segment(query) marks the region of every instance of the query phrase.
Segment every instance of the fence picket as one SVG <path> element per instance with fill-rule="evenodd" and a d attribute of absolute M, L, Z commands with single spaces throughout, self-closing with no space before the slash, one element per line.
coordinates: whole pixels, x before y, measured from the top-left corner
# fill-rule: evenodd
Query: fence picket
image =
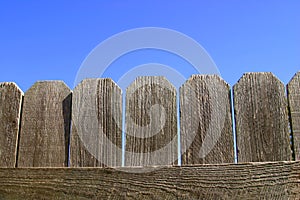
<path fill-rule="evenodd" d="M 139 77 L 127 88 L 126 95 L 126 141 L 125 164 L 127 166 L 138 166 L 161 165 L 167 165 L 174 164 L 177 160 L 178 152 L 177 148 L 178 144 L 177 129 L 176 91 L 176 89 L 163 77 Z"/>
<path fill-rule="evenodd" d="M 234 92 L 234 104 L 236 127 L 238 154 L 238 162 L 254 162 L 277 161 L 286 161 L 291 160 L 291 153 L 288 127 L 287 104 L 285 94 L 285 89 L 283 83 L 279 80 L 271 73 L 246 73 L 233 88 Z"/>
<path fill-rule="evenodd" d="M 62 167 L 67 166 L 68 160 L 68 145 L 70 130 L 71 98 L 71 90 L 61 81 L 40 81 L 42 82 L 37 82 L 25 93 L 24 98 L 22 113 L 22 115 L 19 148 L 18 165 L 20 167 Z"/>
<path fill-rule="evenodd" d="M 292 79 L 287 86 L 288 99 L 289 103 L 289 107 L 290 123 L 291 131 L 293 138 L 294 155 L 296 160 L 300 160 L 300 72 L 298 72 Z"/>
<path fill-rule="evenodd" d="M 234 153 L 232 127 L 232 122 L 230 101 L 230 88 L 228 84 L 219 77 L 215 75 L 193 75 L 180 89 L 180 122 L 181 132 L 180 130 L 182 161 L 182 165 L 199 164 L 228 163 L 234 162 Z"/>
<path fill-rule="evenodd" d="M 121 166 L 122 162 L 122 90 L 110 79 L 85 79 L 74 90 L 73 94 L 72 111 L 72 129 L 70 151 L 70 167 L 100 167 L 107 166 L 112 167 Z"/>
<path fill-rule="evenodd" d="M 17 147 L 19 130 L 20 118 L 21 108 L 23 93 L 15 83 L 9 82 L 0 83 L 0 167 L 15 167 L 16 163 L 17 153 Z"/>

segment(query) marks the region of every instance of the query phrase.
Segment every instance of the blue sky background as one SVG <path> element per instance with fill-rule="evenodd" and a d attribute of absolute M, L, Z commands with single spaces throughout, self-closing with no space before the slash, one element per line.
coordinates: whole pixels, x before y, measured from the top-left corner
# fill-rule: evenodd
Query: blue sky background
<path fill-rule="evenodd" d="M 231 0 L 227 1 L 201 1 L 197 0 L 147 1 L 134 0 L 98 1 L 91 0 L 85 1 L 13 1 L 1 1 L 0 12 L 0 82 L 7 81 L 15 81 L 24 92 L 37 80 L 63 80 L 70 88 L 74 88 L 74 81 L 81 64 L 90 51 L 107 38 L 125 30 L 142 27 L 163 27 L 179 31 L 193 38 L 205 48 L 216 64 L 223 78 L 232 86 L 245 72 L 271 71 L 286 84 L 296 72 L 300 70 L 300 1 L 293 0 L 289 1 L 252 1 L 248 0 L 244 1 Z M 163 52 L 148 50 L 150 51 L 137 52 L 119 59 L 116 64 L 111 66 L 104 75 L 114 79 L 118 78 L 127 70 L 139 64 L 154 62 L 166 64 L 189 76 L 194 72 L 191 67 L 173 56 Z"/>

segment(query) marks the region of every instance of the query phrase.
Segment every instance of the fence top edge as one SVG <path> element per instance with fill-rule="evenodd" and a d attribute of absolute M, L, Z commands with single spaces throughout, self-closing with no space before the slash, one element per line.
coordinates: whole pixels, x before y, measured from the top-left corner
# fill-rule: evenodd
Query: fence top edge
<path fill-rule="evenodd" d="M 295 73 L 293 77 L 292 77 L 287 85 L 288 87 L 290 84 L 294 84 L 292 83 L 298 79 L 300 80 L 300 71 L 299 71 Z"/>
<path fill-rule="evenodd" d="M 245 80 L 246 80 L 251 77 L 256 77 L 261 76 L 270 77 L 277 81 L 278 81 L 278 83 L 284 87 L 284 84 L 274 73 L 270 72 L 248 72 L 244 73 L 240 79 L 234 84 L 233 89 L 235 89 L 239 84 Z"/>
<path fill-rule="evenodd" d="M 36 81 L 25 93 L 25 95 L 32 90 L 36 88 L 34 87 L 42 86 L 46 86 L 48 84 L 58 84 L 64 87 L 71 93 L 72 91 L 64 81 L 60 80 L 39 80 L 41 81 Z"/>
<path fill-rule="evenodd" d="M 87 82 L 94 82 L 103 81 L 107 81 L 111 83 L 119 90 L 120 90 L 122 94 L 122 90 L 120 86 L 116 83 L 115 82 L 112 78 L 87 78 L 85 79 L 84 79 L 76 85 L 76 86 L 73 90 L 73 92 L 78 90 L 79 87 L 83 87 L 81 86 L 83 85 Z"/>
<path fill-rule="evenodd" d="M 138 81 L 142 80 L 143 81 L 150 81 L 154 80 L 153 84 L 154 83 L 156 82 L 154 81 L 159 81 L 164 83 L 165 85 L 166 86 L 174 92 L 177 93 L 177 91 L 174 85 L 164 76 L 137 76 L 135 80 L 126 88 L 126 93 L 129 92 L 130 94 L 130 90 L 133 88 L 136 88 L 136 83 L 137 85 Z"/>
<path fill-rule="evenodd" d="M 203 79 L 214 79 L 225 85 L 225 88 L 226 86 L 229 90 L 230 86 L 229 83 L 226 82 L 221 76 L 214 74 L 194 74 L 192 75 L 181 85 L 179 89 L 181 90 L 183 86 L 184 87 L 187 84 L 189 84 L 196 79 L 200 80 Z"/>
<path fill-rule="evenodd" d="M 15 82 L 6 81 L 0 82 L 0 85 L 8 84 L 12 84 L 20 91 L 22 95 L 30 90 L 34 86 L 37 84 L 59 82 L 64 84 L 66 88 L 68 88 L 72 93 L 72 91 L 68 85 L 62 80 L 38 80 L 28 89 L 24 92 Z M 233 90 L 242 81 L 250 76 L 264 75 L 268 75 L 274 77 L 277 81 L 283 85 L 285 84 L 275 75 L 271 72 L 245 72 L 241 77 L 233 86 Z M 181 85 L 179 89 L 192 79 L 194 77 L 203 77 L 208 76 L 217 77 L 230 87 L 230 86 L 221 76 L 214 74 L 193 74 Z M 74 90 L 81 84 L 86 80 L 94 80 L 92 79 L 99 80 L 107 80 L 111 81 L 123 94 L 123 92 L 119 85 L 116 84 L 112 78 L 88 78 L 84 79 L 79 83 L 76 86 L 73 90 Z M 137 79 L 145 77 L 158 77 L 166 80 L 172 88 L 176 89 L 170 81 L 163 76 L 138 76 L 129 86 L 126 90 L 134 83 Z M 300 71 L 297 71 L 286 86 L 288 87 L 288 85 L 292 83 L 295 79 L 300 76 Z"/>
<path fill-rule="evenodd" d="M 22 90 L 23 89 L 19 89 L 21 88 L 14 82 L 0 82 L 0 87 L 5 86 L 12 86 L 16 88 L 21 94 L 23 97 L 24 93 Z"/>

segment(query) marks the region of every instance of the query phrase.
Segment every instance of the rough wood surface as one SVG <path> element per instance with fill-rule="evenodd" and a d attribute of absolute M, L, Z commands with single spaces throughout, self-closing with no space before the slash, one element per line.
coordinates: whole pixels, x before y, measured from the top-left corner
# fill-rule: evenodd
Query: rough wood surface
<path fill-rule="evenodd" d="M 75 167 L 85 167 L 108 166 L 110 167 L 121 166 L 122 162 L 122 90 L 110 79 L 86 79 L 79 84 L 75 89 L 73 93 L 72 112 L 72 129 L 70 151 L 70 166 Z"/>
<path fill-rule="evenodd" d="M 291 160 L 291 152 L 288 126 L 287 103 L 285 95 L 285 86 L 271 73 L 247 73 L 242 77 L 234 87 L 234 104 L 236 127 L 238 154 L 238 162 L 253 162 L 276 161 L 286 161 Z"/>
<path fill-rule="evenodd" d="M 178 144 L 177 129 L 176 91 L 176 89 L 163 77 L 139 77 L 127 88 L 126 95 L 126 141 L 125 164 L 127 166 L 138 166 L 165 165 L 172 164 L 177 162 L 178 152 L 177 148 Z"/>
<path fill-rule="evenodd" d="M 25 93 L 23 104 L 21 126 L 19 147 L 18 166 L 21 167 L 60 167 L 67 166 L 68 160 L 68 146 L 70 130 L 71 104 L 71 90 L 61 81 L 43 81 L 37 82 Z"/>
<path fill-rule="evenodd" d="M 229 85 L 216 75 L 193 75 L 180 89 L 180 131 L 182 160 L 181 165 L 198 164 L 234 163 L 234 154 L 232 124 L 230 89 Z"/>
<path fill-rule="evenodd" d="M 8 82 L 6 83 L 0 83 L 0 167 L 15 167 L 16 163 L 17 153 L 17 146 L 19 130 L 20 118 L 22 99 L 23 93 L 18 87 L 15 83 Z"/>
<path fill-rule="evenodd" d="M 298 72 L 292 79 L 287 86 L 288 99 L 289 103 L 290 126 L 291 128 L 293 139 L 294 155 L 296 160 L 300 160 L 300 72 Z"/>
<path fill-rule="evenodd" d="M 277 162 L 275 163 L 266 163 L 210 165 L 178 167 L 164 167 L 150 173 L 137 174 L 124 172 L 113 169 L 103 168 L 32 168 L 28 169 L 24 168 L 6 168 L 0 169 L 0 199 L 118 199 L 184 199 L 188 200 L 195 199 L 238 199 L 278 199 L 282 200 L 291 199 L 300 199 L 300 162 Z"/>

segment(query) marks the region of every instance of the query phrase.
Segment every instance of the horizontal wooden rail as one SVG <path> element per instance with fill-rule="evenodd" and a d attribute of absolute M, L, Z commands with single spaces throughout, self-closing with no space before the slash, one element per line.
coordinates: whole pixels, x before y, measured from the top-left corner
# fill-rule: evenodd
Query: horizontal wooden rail
<path fill-rule="evenodd" d="M 0 199 L 255 199 L 259 198 L 264 199 L 300 199 L 300 161 L 291 162 L 248 163 L 238 164 L 202 165 L 178 167 L 147 167 L 141 168 L 135 167 L 114 169 L 108 168 L 0 168 Z M 137 171 L 142 169 L 151 171 L 147 173 L 131 173 L 126 170 Z"/>

